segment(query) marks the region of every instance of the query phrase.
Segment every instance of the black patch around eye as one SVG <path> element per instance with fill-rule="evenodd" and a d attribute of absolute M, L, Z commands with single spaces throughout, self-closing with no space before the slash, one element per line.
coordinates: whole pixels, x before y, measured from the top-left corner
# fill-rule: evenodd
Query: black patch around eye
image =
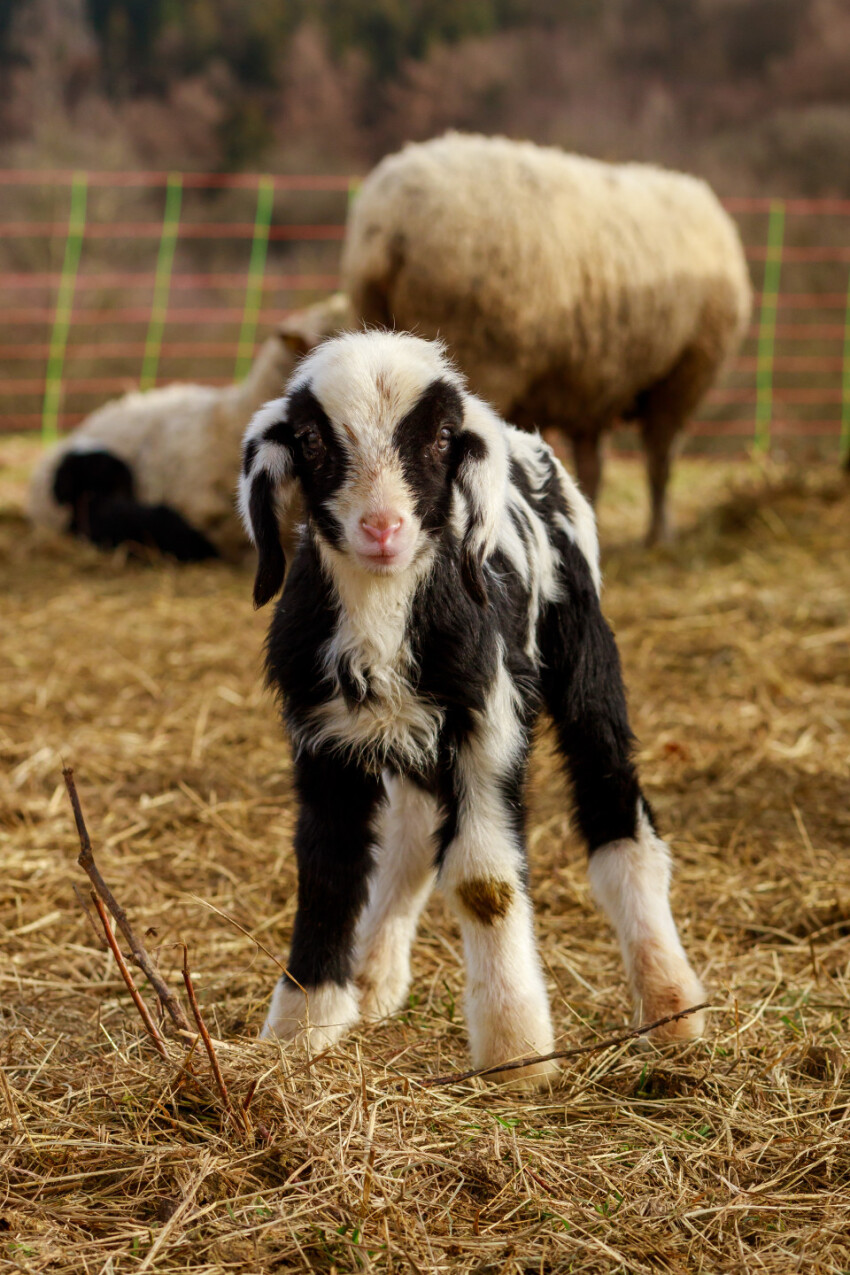
<path fill-rule="evenodd" d="M 396 426 L 393 436 L 393 443 L 400 457 L 405 479 L 413 495 L 417 514 L 426 529 L 435 529 L 447 520 L 450 504 L 450 482 L 456 467 L 455 451 L 458 437 L 453 438 L 444 453 L 435 452 L 433 447 L 442 426 L 461 427 L 463 419 L 463 399 L 457 388 L 443 380 L 435 380 L 423 392 L 416 404 Z"/>
<path fill-rule="evenodd" d="M 297 389 L 290 397 L 288 405 L 288 426 L 292 440 L 310 425 L 316 429 L 324 448 L 323 453 L 305 462 L 299 448 L 294 448 L 294 464 L 304 495 L 307 510 L 313 522 L 325 540 L 338 548 L 342 542 L 342 529 L 331 508 L 332 499 L 344 482 L 349 466 L 348 459 L 335 434 L 329 418 L 308 384 Z"/>

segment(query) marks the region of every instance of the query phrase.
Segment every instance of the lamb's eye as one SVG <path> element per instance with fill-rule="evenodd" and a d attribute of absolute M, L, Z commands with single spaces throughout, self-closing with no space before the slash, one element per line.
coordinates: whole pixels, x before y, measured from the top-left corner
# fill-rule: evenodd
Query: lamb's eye
<path fill-rule="evenodd" d="M 445 454 L 449 449 L 452 439 L 452 431 L 450 427 L 446 425 L 441 428 L 433 445 L 434 451 L 439 454 Z"/>
<path fill-rule="evenodd" d="M 318 427 L 312 424 L 307 426 L 297 435 L 304 458 L 309 461 L 314 461 L 320 459 L 324 453 L 325 449 Z"/>

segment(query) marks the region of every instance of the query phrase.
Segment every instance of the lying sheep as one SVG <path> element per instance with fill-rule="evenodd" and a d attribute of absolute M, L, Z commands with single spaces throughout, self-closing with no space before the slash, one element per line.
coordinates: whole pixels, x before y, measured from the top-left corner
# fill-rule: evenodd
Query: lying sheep
<path fill-rule="evenodd" d="M 31 479 L 29 514 L 34 523 L 87 538 L 104 548 L 126 543 L 155 548 L 185 562 L 219 556 L 234 557 L 245 547 L 245 538 L 233 504 L 233 484 L 238 473 L 241 436 L 255 409 L 280 392 L 298 357 L 346 321 L 349 309 L 343 297 L 335 296 L 291 316 L 264 345 L 244 382 L 222 389 L 184 383 L 126 395 L 94 411 L 73 433 L 44 456 Z"/>
<path fill-rule="evenodd" d="M 592 888 L 618 934 L 638 1013 L 652 1021 L 702 1001 L 703 990 L 682 949 L 668 903 L 670 856 L 638 783 L 616 645 L 600 609 L 598 550 L 593 512 L 545 443 L 506 424 L 467 388 L 439 345 L 407 335 L 373 332 L 338 335 L 304 358 L 281 398 L 258 411 L 245 436 L 239 499 L 245 524 L 259 551 L 254 600 L 260 607 L 283 588 L 266 643 L 268 680 L 279 692 L 294 753 L 299 812 L 295 841 L 299 897 L 287 973 L 276 987 L 263 1034 L 328 1046 L 359 1018 L 380 1018 L 404 1005 L 410 976 L 410 949 L 420 912 L 438 882 L 461 924 L 467 971 L 466 1013 L 475 1067 L 493 1067 L 554 1045 L 527 884 L 523 796 L 531 737 L 541 708 L 550 712 L 574 790 L 578 826 L 589 848 Z M 662 1037 L 689 1037 L 701 1030 L 698 1016 L 659 1029 Z M 523 1071 L 523 1081 L 550 1074 L 544 1059 Z"/>
<path fill-rule="evenodd" d="M 650 540 L 665 534 L 665 497 L 673 442 L 742 337 L 750 312 L 751 288 L 741 243 L 733 223 L 703 181 L 646 165 L 613 165 L 502 138 L 450 134 L 385 158 L 365 180 L 350 212 L 341 274 L 358 316 L 369 323 L 402 328 L 445 339 L 473 387 L 505 417 L 523 428 L 559 427 L 571 437 L 579 480 L 585 494 L 594 501 L 601 473 L 600 438 L 619 418 L 638 420 L 646 447 L 652 507 Z"/>

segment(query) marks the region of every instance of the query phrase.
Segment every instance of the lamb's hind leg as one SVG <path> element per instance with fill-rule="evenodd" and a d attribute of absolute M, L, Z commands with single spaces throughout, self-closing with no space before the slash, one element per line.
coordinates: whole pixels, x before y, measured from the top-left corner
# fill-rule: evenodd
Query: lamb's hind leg
<path fill-rule="evenodd" d="M 588 870 L 593 894 L 615 930 L 626 967 L 637 1022 L 652 1022 L 704 1002 L 705 992 L 682 947 L 669 902 L 671 858 L 667 844 L 657 835 L 642 798 L 638 798 L 634 814 L 634 833 L 599 846 L 591 852 Z M 703 1033 L 705 1020 L 703 1011 L 657 1029 L 653 1034 L 656 1039 L 691 1039 Z"/>
<path fill-rule="evenodd" d="M 361 993 L 361 1012 L 365 1018 L 379 1019 L 393 1013 L 403 1005 L 410 983 L 410 950 L 421 912 L 434 885 L 438 813 L 435 798 L 408 780 L 384 776 L 389 800 L 380 817 L 375 853 L 376 867 L 371 879 L 369 897 L 358 927 L 355 960 L 355 977 Z"/>
<path fill-rule="evenodd" d="M 704 1001 L 704 991 L 682 948 L 669 904 L 670 858 L 668 847 L 657 834 L 631 758 L 632 744 L 618 655 L 613 636 L 602 616 L 586 567 L 573 549 L 576 592 L 571 604 L 554 608 L 543 637 L 543 653 L 546 660 L 545 693 L 573 785 L 576 819 L 589 849 L 589 875 L 594 896 L 614 927 L 623 955 L 637 1019 L 651 1022 Z M 659 1038 L 691 1038 L 702 1033 L 704 1017 L 698 1013 L 656 1031 Z M 583 593 L 578 597 L 579 579 L 584 578 Z"/>

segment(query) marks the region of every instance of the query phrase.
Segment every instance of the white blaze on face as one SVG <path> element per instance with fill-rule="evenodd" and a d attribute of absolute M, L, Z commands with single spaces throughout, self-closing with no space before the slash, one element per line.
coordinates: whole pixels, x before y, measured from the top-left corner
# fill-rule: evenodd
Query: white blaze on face
<path fill-rule="evenodd" d="M 339 446 L 348 460 L 348 474 L 330 503 L 334 514 L 343 529 L 347 553 L 365 569 L 380 574 L 395 574 L 411 566 L 419 548 L 421 528 L 413 495 L 405 479 L 400 456 L 394 444 L 395 430 L 436 378 L 460 382 L 438 346 L 397 334 L 351 333 L 316 351 L 302 362 L 293 389 L 307 382 L 330 420 Z"/>

